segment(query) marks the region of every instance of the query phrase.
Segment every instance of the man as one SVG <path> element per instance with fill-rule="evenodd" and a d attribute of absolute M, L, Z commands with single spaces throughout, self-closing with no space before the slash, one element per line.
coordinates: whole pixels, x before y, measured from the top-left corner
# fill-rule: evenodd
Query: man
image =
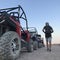
<path fill-rule="evenodd" d="M 51 51 L 51 41 L 52 37 L 51 33 L 53 33 L 53 29 L 52 28 L 47 21 L 46 24 L 43 29 L 44 34 L 45 32 L 46 43 L 47 47 L 47 51 Z"/>

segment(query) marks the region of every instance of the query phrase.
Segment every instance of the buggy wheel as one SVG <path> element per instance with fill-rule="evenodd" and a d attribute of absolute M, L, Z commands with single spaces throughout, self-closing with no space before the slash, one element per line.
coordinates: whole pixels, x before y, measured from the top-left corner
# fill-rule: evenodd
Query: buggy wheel
<path fill-rule="evenodd" d="M 42 47 L 42 43 L 40 41 L 38 44 L 38 48 L 41 48 Z"/>
<path fill-rule="evenodd" d="M 5 35 L 4 33 L 0 40 L 0 59 L 3 60 L 14 60 L 19 56 L 21 49 L 21 41 L 17 33 L 16 32 L 8 31 L 10 32 L 6 32 Z"/>
<path fill-rule="evenodd" d="M 34 50 L 37 50 L 38 48 L 38 42 L 37 41 L 33 41 Z"/>
<path fill-rule="evenodd" d="M 33 52 L 34 48 L 33 50 L 33 40 L 31 39 L 30 38 L 30 42 L 27 43 L 27 51 L 29 52 Z"/>

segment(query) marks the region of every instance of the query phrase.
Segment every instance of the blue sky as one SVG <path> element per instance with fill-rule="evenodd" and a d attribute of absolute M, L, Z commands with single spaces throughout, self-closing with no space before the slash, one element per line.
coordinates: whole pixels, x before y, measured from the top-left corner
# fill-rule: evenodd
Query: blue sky
<path fill-rule="evenodd" d="M 54 30 L 53 37 L 53 43 L 60 43 L 59 39 L 60 35 L 60 0 L 1 0 L 0 3 L 0 8 L 12 7 L 20 5 L 22 6 L 26 14 L 28 21 L 29 26 L 32 27 L 36 27 L 38 31 L 38 33 L 42 35 L 43 38 L 44 36 L 44 32 L 43 34 L 42 29 L 45 24 L 45 22 L 49 22 L 51 26 L 52 26 Z"/>

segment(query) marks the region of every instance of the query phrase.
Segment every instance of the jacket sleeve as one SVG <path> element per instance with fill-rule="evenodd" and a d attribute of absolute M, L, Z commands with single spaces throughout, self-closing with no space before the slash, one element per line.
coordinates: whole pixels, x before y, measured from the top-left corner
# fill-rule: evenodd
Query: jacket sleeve
<path fill-rule="evenodd" d="M 45 33 L 45 27 L 43 27 L 42 31 Z"/>
<path fill-rule="evenodd" d="M 51 33 L 53 33 L 54 32 L 52 27 L 50 27 L 51 29 Z"/>

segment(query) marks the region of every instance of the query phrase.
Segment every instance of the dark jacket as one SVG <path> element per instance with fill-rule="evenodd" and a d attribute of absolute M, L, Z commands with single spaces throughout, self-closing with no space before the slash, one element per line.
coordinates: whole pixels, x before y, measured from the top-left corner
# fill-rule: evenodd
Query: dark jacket
<path fill-rule="evenodd" d="M 46 38 L 51 37 L 51 33 L 53 33 L 53 30 L 51 26 L 44 26 L 43 31 L 45 34 L 45 36 Z"/>

